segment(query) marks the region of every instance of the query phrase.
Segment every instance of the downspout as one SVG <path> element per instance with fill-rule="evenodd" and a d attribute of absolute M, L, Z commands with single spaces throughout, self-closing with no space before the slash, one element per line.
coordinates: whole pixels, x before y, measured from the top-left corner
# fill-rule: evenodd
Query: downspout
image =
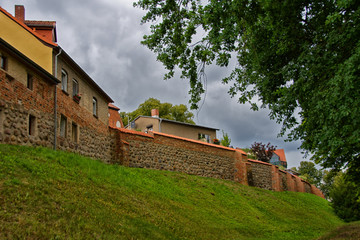
<path fill-rule="evenodd" d="M 55 85 L 54 94 L 54 149 L 56 152 L 57 146 L 57 84 Z M 57 60 L 58 56 L 62 53 L 62 50 L 61 47 L 59 52 L 55 57 L 55 71 L 54 75 L 56 79 L 57 77 Z"/>

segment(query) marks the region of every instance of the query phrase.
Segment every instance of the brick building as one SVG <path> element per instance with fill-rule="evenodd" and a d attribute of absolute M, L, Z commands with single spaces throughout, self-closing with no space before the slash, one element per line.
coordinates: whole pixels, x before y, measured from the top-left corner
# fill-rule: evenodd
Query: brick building
<path fill-rule="evenodd" d="M 110 110 L 108 106 L 113 101 L 95 82 L 56 42 L 56 21 L 34 21 L 25 19 L 25 10 L 23 6 L 15 6 L 15 17 L 0 7 L 0 57 L 1 61 L 0 76 L 0 89 L 1 93 L 0 112 L 0 138 L 3 143 L 40 145 L 65 150 L 77 152 L 84 155 L 109 161 L 112 157 L 113 152 L 113 142 L 109 132 L 109 118 Z"/>

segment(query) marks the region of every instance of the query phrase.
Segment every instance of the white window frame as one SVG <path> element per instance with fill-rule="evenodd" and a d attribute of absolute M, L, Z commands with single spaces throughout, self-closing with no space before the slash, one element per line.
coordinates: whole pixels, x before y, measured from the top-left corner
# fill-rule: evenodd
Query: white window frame
<path fill-rule="evenodd" d="M 93 115 L 97 117 L 98 115 L 98 103 L 96 98 L 94 96 L 93 99 Z"/>
<path fill-rule="evenodd" d="M 79 82 L 75 79 L 73 79 L 72 83 L 73 81 L 73 91 L 72 96 L 74 96 L 78 94 L 79 94 Z"/>

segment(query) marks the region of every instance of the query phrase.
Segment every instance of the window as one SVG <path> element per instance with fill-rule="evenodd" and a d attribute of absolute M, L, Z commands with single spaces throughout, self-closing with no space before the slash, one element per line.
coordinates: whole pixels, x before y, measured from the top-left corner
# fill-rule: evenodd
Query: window
<path fill-rule="evenodd" d="M 33 136 L 35 135 L 36 127 L 36 117 L 32 115 L 29 115 L 28 130 L 29 135 Z"/>
<path fill-rule="evenodd" d="M 27 74 L 27 88 L 31 90 L 33 90 L 33 76 L 31 74 Z"/>
<path fill-rule="evenodd" d="M 94 96 L 93 98 L 93 115 L 96 116 L 97 116 L 97 100 Z"/>
<path fill-rule="evenodd" d="M 206 134 L 199 133 L 198 135 L 198 139 L 203 141 L 207 141 L 205 142 L 210 143 L 210 136 Z"/>
<path fill-rule="evenodd" d="M 4 56 L 0 55 L 0 68 L 6 70 L 7 70 L 7 58 Z"/>
<path fill-rule="evenodd" d="M 77 124 L 73 122 L 72 125 L 72 141 L 77 143 L 78 141 L 78 128 Z"/>
<path fill-rule="evenodd" d="M 65 70 L 62 70 L 61 73 L 61 89 L 66 92 L 67 92 L 67 88 L 68 76 Z"/>
<path fill-rule="evenodd" d="M 67 129 L 67 118 L 65 116 L 61 115 L 60 122 L 60 136 L 62 137 L 66 137 Z"/>
<path fill-rule="evenodd" d="M 77 81 L 78 80 L 73 79 L 73 91 L 72 96 L 78 95 L 79 93 L 79 85 Z"/>

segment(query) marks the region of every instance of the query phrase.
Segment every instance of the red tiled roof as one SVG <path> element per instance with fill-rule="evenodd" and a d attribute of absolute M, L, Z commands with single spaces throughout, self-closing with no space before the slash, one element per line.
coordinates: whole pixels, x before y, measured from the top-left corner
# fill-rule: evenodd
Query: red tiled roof
<path fill-rule="evenodd" d="M 4 13 L 7 16 L 26 30 L 37 38 L 44 43 L 53 46 L 51 47 L 56 47 L 57 45 L 57 44 L 51 41 L 40 35 L 35 31 L 27 26 L 26 24 L 17 19 L 9 13 L 4 9 L 0 7 L 0 12 Z"/>
<path fill-rule="evenodd" d="M 275 154 L 279 156 L 280 161 L 285 162 L 287 162 L 284 151 L 284 149 L 276 149 L 274 152 Z"/>

